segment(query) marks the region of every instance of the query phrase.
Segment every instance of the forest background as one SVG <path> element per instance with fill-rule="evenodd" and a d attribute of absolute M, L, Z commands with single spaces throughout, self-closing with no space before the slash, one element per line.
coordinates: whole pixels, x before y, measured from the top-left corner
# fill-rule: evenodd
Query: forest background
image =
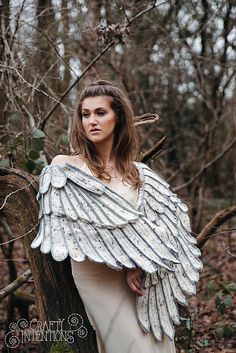
<path fill-rule="evenodd" d="M 71 154 L 68 137 L 79 90 L 88 82 L 99 78 L 113 81 L 126 91 L 133 105 L 136 116 L 148 113 L 157 113 L 161 119 L 156 123 L 139 125 L 140 145 L 140 158 L 160 173 L 189 205 L 194 235 L 199 239 L 204 265 L 196 295 L 191 299 L 188 313 L 183 318 L 181 327 L 177 330 L 176 341 L 179 352 L 221 352 L 230 353 L 235 351 L 236 312 L 235 299 L 236 283 L 235 279 L 236 235 L 235 229 L 236 199 L 236 120 L 235 116 L 236 110 L 236 2 L 219 0 L 128 1 L 84 0 L 0 0 L 0 158 L 0 167 L 17 169 L 37 177 L 44 166 L 48 164 L 56 154 Z M 2 216 L 0 226 L 0 266 L 1 270 L 0 289 L 5 287 L 29 268 L 21 238 L 12 242 L 20 233 L 16 223 Z M 24 296 L 14 291 L 0 302 L 0 329 L 3 343 L 7 323 L 19 319 L 23 309 L 31 318 L 35 313 L 33 280 L 29 279 L 23 283 Z"/>

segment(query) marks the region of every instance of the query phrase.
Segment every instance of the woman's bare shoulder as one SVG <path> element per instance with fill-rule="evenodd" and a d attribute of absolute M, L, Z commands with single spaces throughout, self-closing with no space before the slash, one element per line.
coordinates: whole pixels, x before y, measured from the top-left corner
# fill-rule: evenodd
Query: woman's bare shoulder
<path fill-rule="evenodd" d="M 82 166 L 83 162 L 83 160 L 80 156 L 76 155 L 75 156 L 61 155 L 63 154 L 55 156 L 52 160 L 51 163 L 51 164 L 55 164 L 66 163 L 72 164 L 79 167 Z"/>
<path fill-rule="evenodd" d="M 64 163 L 69 161 L 69 156 L 60 154 L 61 155 L 57 155 L 52 159 L 51 164 L 57 164 Z"/>

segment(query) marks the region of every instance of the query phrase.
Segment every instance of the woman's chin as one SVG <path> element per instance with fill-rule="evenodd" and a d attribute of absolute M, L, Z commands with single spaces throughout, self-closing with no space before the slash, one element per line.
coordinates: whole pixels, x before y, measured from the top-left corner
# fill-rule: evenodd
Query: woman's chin
<path fill-rule="evenodd" d="M 89 137 L 90 142 L 95 143 L 93 144 L 100 143 L 101 143 L 105 141 L 105 139 L 98 136 L 91 136 L 93 137 Z"/>
<path fill-rule="evenodd" d="M 113 143 L 114 135 L 102 136 L 97 135 L 91 136 L 91 134 L 88 138 L 90 141 L 91 142 L 95 144 L 100 144 L 98 145 L 107 144 L 109 142 Z"/>

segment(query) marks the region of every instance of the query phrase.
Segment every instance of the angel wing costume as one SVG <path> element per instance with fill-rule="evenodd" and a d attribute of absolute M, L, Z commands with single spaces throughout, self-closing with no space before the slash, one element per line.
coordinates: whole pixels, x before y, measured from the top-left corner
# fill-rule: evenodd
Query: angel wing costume
<path fill-rule="evenodd" d="M 78 262 L 88 260 L 108 266 L 114 270 L 139 267 L 144 271 L 142 283 L 144 296 L 136 296 L 136 310 L 138 323 L 144 332 L 150 332 L 157 341 L 161 341 L 164 333 L 170 340 L 174 339 L 174 324 L 180 324 L 178 304 L 187 305 L 187 296 L 194 294 L 196 290 L 195 285 L 199 278 L 199 271 L 202 267 L 202 263 L 199 258 L 200 252 L 196 245 L 196 239 L 191 236 L 191 232 L 187 206 L 171 191 L 169 185 L 156 173 L 143 163 L 135 162 L 141 179 L 141 187 L 139 191 L 136 208 L 113 190 L 105 183 L 81 169 L 68 163 L 54 164 L 45 167 L 41 172 L 39 190 L 37 197 L 40 207 L 39 215 L 40 225 L 38 233 L 31 245 L 32 249 L 40 246 L 42 253 L 51 253 L 53 258 L 57 261 L 62 261 L 69 255 L 72 260 Z"/>

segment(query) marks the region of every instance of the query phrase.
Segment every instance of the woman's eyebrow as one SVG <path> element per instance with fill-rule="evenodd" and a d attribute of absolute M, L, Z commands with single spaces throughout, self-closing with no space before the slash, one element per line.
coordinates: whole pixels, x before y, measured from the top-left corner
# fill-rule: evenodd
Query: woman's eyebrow
<path fill-rule="evenodd" d="M 95 111 L 100 110 L 106 110 L 106 108 L 104 107 L 97 107 L 95 110 Z M 85 108 L 82 109 L 83 113 L 85 111 L 91 111 L 89 109 Z"/>

